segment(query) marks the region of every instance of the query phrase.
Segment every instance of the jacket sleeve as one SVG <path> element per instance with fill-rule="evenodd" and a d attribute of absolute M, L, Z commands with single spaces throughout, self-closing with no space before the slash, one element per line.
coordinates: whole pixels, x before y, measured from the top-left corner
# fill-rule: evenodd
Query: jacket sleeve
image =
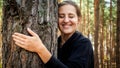
<path fill-rule="evenodd" d="M 44 65 L 48 68 L 70 68 L 68 67 L 60 61 L 53 56 L 50 58 L 50 60 Z"/>
<path fill-rule="evenodd" d="M 87 39 L 84 40 L 80 42 L 75 43 L 73 48 L 72 51 L 71 55 L 70 56 L 67 60 L 65 64 L 64 62 L 64 64 L 53 56 L 51 58 L 45 65 L 49 68 L 94 68 L 94 65 L 93 52 L 92 46 L 89 40 Z"/>

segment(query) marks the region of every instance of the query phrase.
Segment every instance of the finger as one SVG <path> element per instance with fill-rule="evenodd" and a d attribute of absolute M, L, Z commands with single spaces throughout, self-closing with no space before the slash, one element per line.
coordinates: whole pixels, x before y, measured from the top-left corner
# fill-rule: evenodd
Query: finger
<path fill-rule="evenodd" d="M 13 38 L 13 39 L 15 42 L 16 44 L 16 42 L 22 45 L 24 45 L 24 41 L 21 41 L 17 39 Z"/>
<path fill-rule="evenodd" d="M 25 49 L 25 47 L 22 43 L 16 42 L 15 43 L 16 45 L 20 47 Z"/>
<path fill-rule="evenodd" d="M 25 39 L 21 37 L 14 35 L 12 35 L 13 39 L 15 39 L 23 42 L 24 40 L 25 42 Z"/>
<path fill-rule="evenodd" d="M 14 33 L 13 35 L 20 37 L 25 39 L 29 37 L 29 36 L 19 33 Z"/>
<path fill-rule="evenodd" d="M 27 28 L 27 31 L 33 36 L 39 36 L 29 28 Z"/>

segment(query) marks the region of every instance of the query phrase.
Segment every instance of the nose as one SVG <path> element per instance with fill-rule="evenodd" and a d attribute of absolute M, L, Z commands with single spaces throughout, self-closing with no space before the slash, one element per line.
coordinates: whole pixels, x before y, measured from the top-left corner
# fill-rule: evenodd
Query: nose
<path fill-rule="evenodd" d="M 65 23 L 69 22 L 69 18 L 67 17 L 65 17 L 64 20 Z"/>

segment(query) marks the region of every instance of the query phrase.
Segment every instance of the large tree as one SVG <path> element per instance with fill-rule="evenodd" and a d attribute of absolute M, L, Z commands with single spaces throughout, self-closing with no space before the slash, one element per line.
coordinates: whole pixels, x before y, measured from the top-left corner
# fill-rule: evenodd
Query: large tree
<path fill-rule="evenodd" d="M 11 37 L 14 32 L 19 32 L 24 34 L 29 35 L 27 31 L 26 32 L 26 28 L 30 28 L 39 35 L 43 42 L 51 53 L 54 54 L 56 54 L 56 40 L 57 34 L 56 36 L 57 28 L 57 0 L 4 0 L 3 5 L 3 22 L 2 33 L 3 37 L 2 54 L 2 67 L 5 68 L 43 68 L 45 67 L 43 63 L 36 53 L 29 52 L 15 45 L 13 40 L 12 37 Z"/>

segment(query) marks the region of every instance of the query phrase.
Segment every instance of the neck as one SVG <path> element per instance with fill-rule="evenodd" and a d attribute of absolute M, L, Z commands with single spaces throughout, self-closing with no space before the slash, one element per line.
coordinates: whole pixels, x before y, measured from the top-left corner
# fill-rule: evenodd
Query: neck
<path fill-rule="evenodd" d="M 73 33 L 67 34 L 61 33 L 61 45 L 62 45 L 72 36 L 74 32 Z"/>

